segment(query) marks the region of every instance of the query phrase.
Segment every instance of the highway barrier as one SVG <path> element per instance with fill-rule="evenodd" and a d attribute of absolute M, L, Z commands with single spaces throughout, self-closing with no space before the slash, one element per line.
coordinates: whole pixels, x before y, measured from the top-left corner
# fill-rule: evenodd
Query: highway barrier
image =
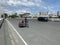
<path fill-rule="evenodd" d="M 6 24 L 8 28 L 9 35 L 11 39 L 12 45 L 28 45 L 22 37 L 12 25 L 6 18 L 5 21 L 6 19 Z"/>
<path fill-rule="evenodd" d="M 2 21 L 0 25 L 0 30 L 2 26 L 2 24 L 3 24 L 5 19 L 0 20 Z"/>

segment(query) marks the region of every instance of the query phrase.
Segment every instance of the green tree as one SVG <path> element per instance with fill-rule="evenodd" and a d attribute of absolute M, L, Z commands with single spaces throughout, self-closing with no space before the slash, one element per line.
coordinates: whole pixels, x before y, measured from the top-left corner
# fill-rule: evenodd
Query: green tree
<path fill-rule="evenodd" d="M 8 16 L 8 15 L 9 14 L 5 13 L 3 14 L 6 19 Z"/>
<path fill-rule="evenodd" d="M 19 14 L 22 19 L 23 15 L 24 14 Z"/>
<path fill-rule="evenodd" d="M 16 16 L 17 16 L 17 13 L 13 14 Z"/>
<path fill-rule="evenodd" d="M 11 15 L 8 17 L 14 18 L 18 17 L 17 14 L 18 13 L 15 13 Z"/>

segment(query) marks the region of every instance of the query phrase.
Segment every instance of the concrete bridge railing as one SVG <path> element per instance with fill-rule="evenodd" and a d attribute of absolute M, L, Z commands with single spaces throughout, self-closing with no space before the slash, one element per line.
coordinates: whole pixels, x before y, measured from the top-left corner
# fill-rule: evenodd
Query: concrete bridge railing
<path fill-rule="evenodd" d="M 12 25 L 7 19 L 5 19 L 7 27 L 8 27 L 8 31 L 11 39 L 12 45 L 28 45 L 24 40 L 22 37 Z"/>

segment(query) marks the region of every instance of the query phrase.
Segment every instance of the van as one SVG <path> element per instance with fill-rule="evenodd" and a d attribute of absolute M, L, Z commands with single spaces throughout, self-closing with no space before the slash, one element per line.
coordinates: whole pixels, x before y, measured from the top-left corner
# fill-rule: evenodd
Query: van
<path fill-rule="evenodd" d="M 48 21 L 48 17 L 38 17 L 38 21 L 46 21 L 47 22 Z"/>

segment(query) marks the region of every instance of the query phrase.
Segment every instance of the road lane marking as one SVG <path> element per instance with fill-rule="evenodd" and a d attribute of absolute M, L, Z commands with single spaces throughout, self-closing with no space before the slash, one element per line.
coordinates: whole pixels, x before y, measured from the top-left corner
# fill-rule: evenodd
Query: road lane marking
<path fill-rule="evenodd" d="M 18 43 L 19 42 L 15 35 L 12 31 L 11 27 L 9 26 L 10 29 L 11 29 L 11 31 L 9 30 L 10 38 L 11 38 L 11 40 L 13 40 L 13 37 L 15 42 Z M 10 33 L 11 32 L 11 33 Z"/>
<path fill-rule="evenodd" d="M 24 39 L 22 37 L 12 25 L 7 19 L 6 20 L 14 30 L 17 34 L 21 40 L 22 40 L 25 45 L 28 45 Z"/>
<path fill-rule="evenodd" d="M 15 45 L 11 35 L 9 35 L 11 40 L 12 45 Z"/>

